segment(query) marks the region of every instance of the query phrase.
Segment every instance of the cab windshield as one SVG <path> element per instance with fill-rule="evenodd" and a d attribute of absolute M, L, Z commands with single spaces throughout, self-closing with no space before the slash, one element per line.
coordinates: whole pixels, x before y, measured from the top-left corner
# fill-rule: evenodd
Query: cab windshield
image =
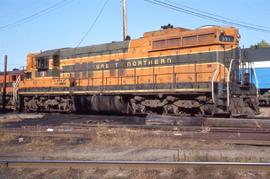
<path fill-rule="evenodd" d="M 221 34 L 219 38 L 220 41 L 223 42 L 233 42 L 234 41 L 234 37 L 229 35 Z"/>

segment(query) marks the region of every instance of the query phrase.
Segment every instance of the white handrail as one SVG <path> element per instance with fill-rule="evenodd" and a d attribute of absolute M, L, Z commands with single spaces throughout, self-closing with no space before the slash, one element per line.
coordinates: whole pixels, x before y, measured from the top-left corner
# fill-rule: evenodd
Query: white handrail
<path fill-rule="evenodd" d="M 229 108 L 230 102 L 230 96 L 229 98 L 230 92 L 229 87 L 230 77 L 232 65 L 235 60 L 236 59 L 231 59 L 230 66 L 229 65 L 229 70 L 227 80 L 227 105 Z"/>
<path fill-rule="evenodd" d="M 253 70 L 256 83 L 256 88 L 257 96 L 258 98 L 259 93 L 258 88 L 259 90 L 258 81 L 258 80 L 255 68 L 254 67 L 254 63 L 251 63 L 251 66 Z"/>
<path fill-rule="evenodd" d="M 216 70 L 212 79 L 212 97 L 213 103 L 215 103 L 215 99 L 214 90 L 214 81 L 216 77 L 219 70 L 220 64 L 218 64 Z"/>
<path fill-rule="evenodd" d="M 17 94 L 18 90 L 18 86 L 21 80 L 21 76 L 20 74 L 17 78 L 15 83 L 13 83 L 13 105 L 16 106 L 17 98 L 18 100 Z"/>

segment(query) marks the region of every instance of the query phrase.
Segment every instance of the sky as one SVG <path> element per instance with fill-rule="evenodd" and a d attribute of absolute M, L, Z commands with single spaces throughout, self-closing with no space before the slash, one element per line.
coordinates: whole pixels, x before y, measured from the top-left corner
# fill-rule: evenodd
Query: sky
<path fill-rule="evenodd" d="M 15 23 L 19 20 L 32 15 L 53 5 L 62 0 L 0 0 L 0 71 L 3 70 L 4 55 L 8 55 L 8 69 L 19 68 L 26 65 L 26 57 L 28 53 L 67 47 L 76 47 L 97 16 L 101 8 L 106 0 L 66 0 L 64 5 L 60 7 L 50 11 L 44 15 L 27 20 L 22 23 Z M 177 27 L 183 27 L 193 29 L 205 25 L 226 25 L 221 23 L 215 22 L 175 11 L 146 2 L 143 0 L 127 0 L 128 32 L 132 39 L 138 38 L 142 36 L 144 32 L 160 29 L 160 26 L 170 23 Z M 203 0 L 171 0 L 171 1 L 222 16 L 244 22 L 270 27 L 270 0 L 229 0 L 225 1 Z M 122 40 L 122 4 L 121 0 L 109 0 L 103 12 L 98 20 L 86 37 L 80 46 L 84 46 Z M 240 45 L 246 47 L 255 44 L 263 39 L 270 42 L 270 33 L 260 32 L 243 28 L 239 28 L 241 36 Z"/>

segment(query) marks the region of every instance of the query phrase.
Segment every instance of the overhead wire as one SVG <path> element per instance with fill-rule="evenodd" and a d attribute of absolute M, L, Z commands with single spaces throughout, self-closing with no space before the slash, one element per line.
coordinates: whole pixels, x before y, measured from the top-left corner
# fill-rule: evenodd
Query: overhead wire
<path fill-rule="evenodd" d="M 201 18 L 213 21 L 220 22 L 226 24 L 231 25 L 248 29 L 252 30 L 259 31 L 267 33 L 270 33 L 270 29 L 266 28 L 262 28 L 253 26 L 252 25 L 244 24 L 237 22 L 230 21 L 225 19 L 223 19 L 209 15 L 198 12 L 193 11 L 195 10 L 188 9 L 171 4 L 173 3 L 158 1 L 160 0 L 144 0 L 144 1 L 170 9 L 180 12 L 184 13 Z"/>
<path fill-rule="evenodd" d="M 106 6 L 109 1 L 110 0 L 106 0 L 100 10 L 96 17 L 86 32 L 82 37 L 76 47 L 76 48 L 80 46 L 81 44 L 85 39 L 89 33 L 94 27 L 96 23 L 102 14 Z"/>
<path fill-rule="evenodd" d="M 23 16 L 23 15 L 25 12 L 25 11 L 29 12 L 29 6 L 25 6 L 25 3 L 24 6 L 20 8 L 19 7 L 17 8 L 5 8 L 8 9 L 8 12 L 2 12 L 0 15 L 0 20 L 3 20 L 10 21 L 12 16 L 13 19 L 14 17 Z M 31 3 L 31 8 L 38 9 L 43 8 L 44 6 L 43 1 L 35 1 L 35 3 Z"/>
<path fill-rule="evenodd" d="M 221 16 L 217 14 L 211 13 L 204 10 L 199 10 L 201 9 L 194 8 L 190 6 L 188 6 L 178 2 L 174 2 L 169 0 L 164 0 L 164 1 L 177 5 L 179 5 L 186 8 L 194 10 L 198 12 L 212 16 L 213 16 L 223 19 L 236 22 L 244 24 L 258 27 L 263 28 L 270 29 L 270 27 L 260 25 L 256 24 L 254 24 L 242 21 L 235 19 L 222 16 Z"/>
<path fill-rule="evenodd" d="M 0 30 L 3 30 L 10 27 L 20 25 L 26 23 L 39 17 L 47 14 L 52 11 L 57 9 L 63 6 L 72 1 L 68 0 L 61 0 L 61 1 L 41 10 L 30 15 L 17 20 L 11 23 L 7 24 L 3 26 L 0 26 Z"/>

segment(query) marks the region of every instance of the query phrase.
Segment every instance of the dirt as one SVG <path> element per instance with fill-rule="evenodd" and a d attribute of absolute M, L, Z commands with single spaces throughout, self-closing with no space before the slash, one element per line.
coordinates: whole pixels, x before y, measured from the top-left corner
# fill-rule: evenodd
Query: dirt
<path fill-rule="evenodd" d="M 172 170 L 146 170 L 131 170 L 115 169 L 111 170 L 97 169 L 82 170 L 78 169 L 56 169 L 58 170 L 50 169 L 5 169 L 0 169 L 0 174 L 1 178 L 58 178 L 83 179 L 81 178 L 97 179 L 104 178 L 113 179 L 117 178 L 122 179 L 149 179 L 162 178 L 179 179 L 183 178 L 192 179 L 211 178 L 232 179 L 266 179 L 270 177 L 270 173 L 266 171 L 262 172 L 250 171 L 238 171 L 231 168 L 217 169 L 214 170 L 210 168 L 202 167 L 190 167 L 192 168 L 187 168 Z"/>
<path fill-rule="evenodd" d="M 260 115 L 258 116 L 265 117 L 269 117 L 270 119 L 270 107 L 261 107 L 260 110 Z"/>
<path fill-rule="evenodd" d="M 209 141 L 197 139 L 183 139 L 168 135 L 164 137 L 160 137 L 160 131 L 140 130 L 120 128 L 109 129 L 104 127 L 99 127 L 95 128 L 91 128 L 91 135 L 88 139 L 80 138 L 73 138 L 71 135 L 69 138 L 55 137 L 30 136 L 17 135 L 6 133 L 0 133 L 0 159 L 36 159 L 77 160 L 137 160 L 160 161 L 227 161 L 250 162 L 268 162 L 270 159 L 270 147 L 264 146 L 233 145 L 224 143 L 221 141 Z M 184 168 L 176 170 L 113 170 L 91 169 L 87 170 L 67 169 L 58 170 L 46 169 L 0 169 L 0 174 L 1 178 L 270 178 L 270 172 L 264 171 L 242 171 L 231 168 L 226 168 L 218 170 L 209 168 L 197 167 L 191 168 Z M 10 114 L 6 116 L 2 115 L 0 117 L 12 119 L 9 121 L 2 122 L 3 125 L 10 124 L 14 126 L 35 125 L 35 121 L 39 124 L 48 125 L 44 120 L 44 116 L 48 118 L 47 114 L 32 115 L 30 114 L 24 115 L 25 119 L 15 120 L 16 115 Z M 54 122 L 55 127 L 69 120 L 75 120 L 72 116 L 71 119 Z M 56 116 L 55 120 L 61 118 L 61 116 Z M 82 118 L 78 120 L 86 120 Z"/>
<path fill-rule="evenodd" d="M 9 128 L 16 128 L 26 126 L 58 126 L 67 123 L 72 123 L 72 122 L 88 124 L 90 123 L 99 124 L 111 123 L 118 124 L 130 124 L 134 123 L 139 124 L 144 123 L 145 118 L 144 117 L 132 116 L 129 117 L 125 116 L 110 116 L 108 119 L 108 116 L 104 115 L 87 115 L 71 114 L 49 113 L 43 113 L 39 114 L 31 113 L 19 113 L 13 112 L 15 113 L 1 114 L 0 115 L 0 124 L 2 124 L 2 127 Z"/>
<path fill-rule="evenodd" d="M 4 124 L 8 122 L 12 122 L 17 123 L 26 119 L 31 119 L 35 120 L 42 119 L 44 116 L 44 114 L 25 113 L 20 113 L 12 112 L 10 113 L 0 113 L 0 124 Z"/>

